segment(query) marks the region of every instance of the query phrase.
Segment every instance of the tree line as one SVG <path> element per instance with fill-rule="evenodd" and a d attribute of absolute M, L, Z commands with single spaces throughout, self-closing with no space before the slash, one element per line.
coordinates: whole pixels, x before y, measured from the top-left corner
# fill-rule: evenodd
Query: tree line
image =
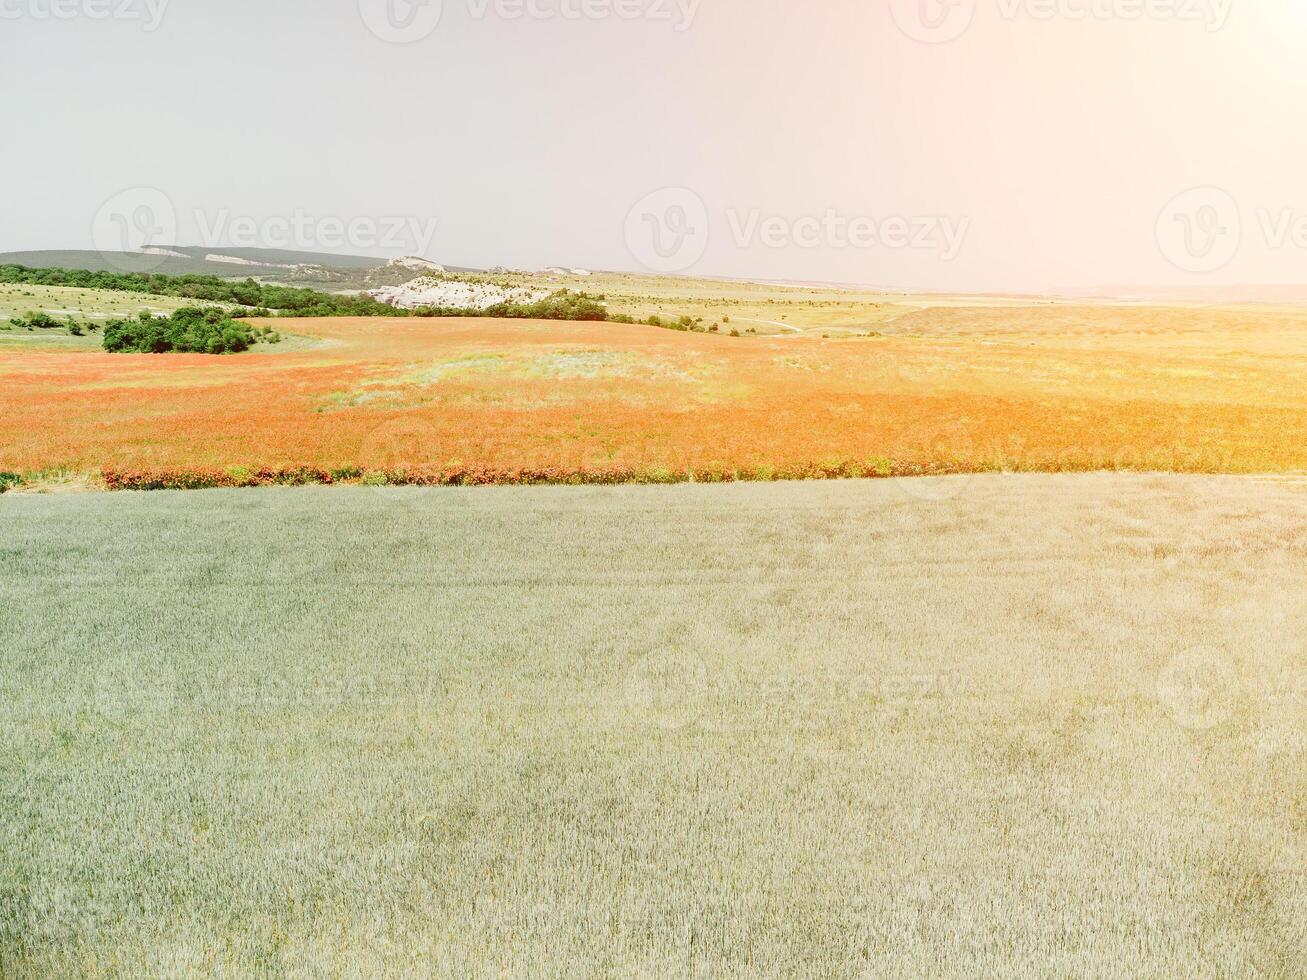
<path fill-rule="evenodd" d="M 278 316 L 299 317 L 355 316 L 376 317 L 445 317 L 475 316 L 499 318 L 530 318 L 603 321 L 610 318 L 602 297 L 562 289 L 534 303 L 501 303 L 486 309 L 428 306 L 410 310 L 393 307 L 365 294 L 347 295 L 328 293 L 304 287 L 292 287 L 264 284 L 253 279 L 229 280 L 207 275 L 173 275 L 64 269 L 37 269 L 16 265 L 4 265 L 0 267 L 0 284 L 21 284 L 68 287 L 149 294 L 240 306 L 239 315 L 258 317 Z"/>

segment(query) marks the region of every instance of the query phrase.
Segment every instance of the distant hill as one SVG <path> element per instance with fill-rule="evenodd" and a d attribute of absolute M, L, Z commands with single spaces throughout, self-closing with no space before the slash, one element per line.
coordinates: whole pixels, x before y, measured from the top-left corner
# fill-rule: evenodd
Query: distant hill
<path fill-rule="evenodd" d="M 153 254 L 131 253 L 103 253 L 92 250 L 55 250 L 0 253 L 0 264 L 15 264 L 33 268 L 62 268 L 101 271 L 156 273 L 168 275 L 202 275 L 238 279 L 253 278 L 260 281 L 318 288 L 332 293 L 399 285 L 421 275 L 438 271 L 476 272 L 471 268 L 441 265 L 409 256 L 390 260 L 374 257 L 260 248 L 212 248 L 201 246 L 167 246 L 154 249 Z"/>
<path fill-rule="evenodd" d="M 243 248 L 230 249 L 189 246 L 169 246 L 159 251 L 173 254 L 103 253 L 93 250 L 54 250 L 0 253 L 0 264 L 18 264 L 33 268 L 68 268 L 98 271 L 128 271 L 155 272 L 172 275 L 202 274 L 228 278 L 263 277 L 284 275 L 290 266 L 307 266 L 335 270 L 367 270 L 384 267 L 388 260 L 371 257 L 299 252 L 271 249 Z M 221 256 L 231 261 L 215 261 L 208 256 Z"/>
<path fill-rule="evenodd" d="M 1120 286 L 1107 286 L 1094 289 L 1069 289 L 1057 291 L 1056 295 L 1072 298 L 1103 298 L 1145 302 L 1183 302 L 1213 304 L 1238 304 L 1249 303 L 1272 304 L 1299 304 L 1307 302 L 1307 285 L 1301 284 L 1271 284 Z"/>
<path fill-rule="evenodd" d="M 237 275 L 245 276 L 252 274 L 246 269 L 238 273 L 233 266 L 224 266 L 201 259 L 148 256 L 132 253 L 102 253 L 92 250 L 48 250 L 44 251 L 0 253 L 0 264 L 15 264 L 33 268 L 63 268 L 101 271 L 156 272 L 171 275 L 203 274 L 230 277 Z M 267 269 L 269 275 L 275 270 Z"/>
<path fill-rule="evenodd" d="M 388 259 L 375 257 L 261 248 L 241 248 L 186 246 L 168 246 L 166 250 L 185 254 L 193 258 L 203 260 L 211 254 L 243 260 L 257 265 L 280 266 L 310 265 L 334 269 L 357 269 L 374 268 L 386 265 Z"/>

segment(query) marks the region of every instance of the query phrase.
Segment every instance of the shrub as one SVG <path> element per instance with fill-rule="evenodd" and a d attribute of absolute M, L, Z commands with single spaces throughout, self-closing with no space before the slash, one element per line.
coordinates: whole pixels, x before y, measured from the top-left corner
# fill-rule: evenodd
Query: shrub
<path fill-rule="evenodd" d="M 479 314 L 485 316 L 507 318 L 589 321 L 604 321 L 607 317 L 607 311 L 600 301 L 601 297 L 593 297 L 585 293 L 573 293 L 567 290 L 560 290 L 539 301 L 527 304 L 497 304 Z"/>
<path fill-rule="evenodd" d="M 65 326 L 62 322 L 44 312 L 29 311 L 26 315 L 14 318 L 11 327 L 31 330 L 36 329 L 55 329 Z"/>
<path fill-rule="evenodd" d="M 184 308 L 173 313 L 171 317 L 155 317 L 146 312 L 136 319 L 117 320 L 106 325 L 103 337 L 104 350 L 112 352 L 153 353 L 183 352 L 217 354 L 234 353 L 246 350 L 258 340 L 249 326 L 232 319 L 230 313 L 219 309 Z"/>

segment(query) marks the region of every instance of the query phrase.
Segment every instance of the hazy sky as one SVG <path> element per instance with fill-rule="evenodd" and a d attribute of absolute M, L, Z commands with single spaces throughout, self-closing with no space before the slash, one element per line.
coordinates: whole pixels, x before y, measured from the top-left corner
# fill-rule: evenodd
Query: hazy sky
<path fill-rule="evenodd" d="M 1307 3 L 1296 0 L 545 0 L 189 0 L 0 0 L 0 78 L 6 94 L 0 250 L 103 247 L 111 229 L 149 244 L 252 244 L 251 235 L 278 245 L 389 256 L 417 250 L 451 264 L 687 270 L 694 273 L 974 290 L 1035 289 L 1113 284 L 1292 282 L 1307 279 L 1307 71 Z"/>

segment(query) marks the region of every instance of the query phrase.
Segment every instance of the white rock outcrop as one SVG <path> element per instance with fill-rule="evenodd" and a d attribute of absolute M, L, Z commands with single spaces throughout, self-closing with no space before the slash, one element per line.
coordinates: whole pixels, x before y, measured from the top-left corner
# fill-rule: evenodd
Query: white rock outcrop
<path fill-rule="evenodd" d="M 506 288 L 492 284 L 446 280 L 433 277 L 421 277 L 403 285 L 370 290 L 368 294 L 381 302 L 403 309 L 415 309 L 423 306 L 446 307 L 465 309 L 485 309 L 500 303 L 531 303 L 548 296 L 550 291 L 527 288 Z"/>
<path fill-rule="evenodd" d="M 275 265 L 254 261 L 240 257 L 215 253 L 210 253 L 205 256 L 205 260 L 210 262 L 242 266 L 262 266 L 284 268 L 291 268 L 291 266 L 285 265 Z"/>
<path fill-rule="evenodd" d="M 391 268 L 402 268 L 408 270 L 443 274 L 447 271 L 444 266 L 426 259 L 416 256 L 405 256 L 389 260 L 387 266 Z"/>

